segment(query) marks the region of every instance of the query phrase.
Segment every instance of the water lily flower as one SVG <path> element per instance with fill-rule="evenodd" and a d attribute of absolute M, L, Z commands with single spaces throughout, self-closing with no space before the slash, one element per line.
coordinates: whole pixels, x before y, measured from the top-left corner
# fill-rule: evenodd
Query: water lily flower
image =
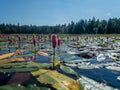
<path fill-rule="evenodd" d="M 10 44 L 12 41 L 8 35 L 8 40 Z"/>
<path fill-rule="evenodd" d="M 52 43 L 53 49 L 54 47 L 55 49 L 58 44 L 58 39 L 57 35 L 53 34 L 52 37 Z"/>
<path fill-rule="evenodd" d="M 21 41 L 21 37 L 22 36 L 18 35 L 18 41 Z"/>
<path fill-rule="evenodd" d="M 36 44 L 36 38 L 34 36 L 33 41 L 34 47 Z"/>
<path fill-rule="evenodd" d="M 52 40 L 53 52 L 54 56 L 53 57 L 53 69 L 55 69 L 55 48 L 57 47 L 58 43 L 58 36 L 55 34 L 53 34 L 51 38 L 52 38 Z"/>

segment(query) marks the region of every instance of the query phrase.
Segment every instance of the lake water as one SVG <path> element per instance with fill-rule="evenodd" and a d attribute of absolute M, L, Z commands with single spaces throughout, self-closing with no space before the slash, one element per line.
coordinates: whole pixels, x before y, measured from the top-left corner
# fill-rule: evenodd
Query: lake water
<path fill-rule="evenodd" d="M 112 87 L 120 89 L 120 80 L 117 80 L 117 77 L 120 76 L 120 72 L 118 71 L 109 70 L 104 68 L 100 69 L 83 69 L 73 68 L 79 75 L 83 75 L 96 81 L 101 82 L 99 83 L 104 82 L 108 84 L 106 85 L 112 86 Z M 82 60 L 82 58 L 77 56 L 71 55 L 64 53 L 66 54 L 61 53 L 60 56 L 61 60 Z M 37 59 L 36 58 L 36 62 L 48 62 L 51 60 L 49 59 L 51 58 L 47 57 L 36 55 Z M 62 51 L 67 51 L 69 49 L 66 44 L 63 44 L 60 49 Z M 5 53 L 6 53 L 9 51 L 5 48 L 3 48 L 0 52 L 0 54 Z M 92 58 L 90 62 L 93 63 L 98 63 L 96 60 L 96 58 Z M 27 51 L 23 54 L 31 54 L 29 53 L 31 52 Z M 107 59 L 107 61 L 112 61 L 111 59 Z M 15 51 L 15 49 L 11 49 L 11 51 Z M 75 49 L 71 50 L 74 51 L 75 51 Z"/>

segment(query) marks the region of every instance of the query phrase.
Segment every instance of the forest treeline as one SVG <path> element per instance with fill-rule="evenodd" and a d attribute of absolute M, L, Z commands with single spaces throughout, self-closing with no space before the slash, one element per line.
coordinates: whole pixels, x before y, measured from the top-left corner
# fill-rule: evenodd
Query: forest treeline
<path fill-rule="evenodd" d="M 3 24 L 5 23 L 0 24 L 0 33 L 5 34 L 31 34 L 35 33 L 33 34 L 53 34 L 51 33 L 59 34 L 57 33 L 62 34 L 120 34 L 120 18 L 111 18 L 107 20 L 103 20 L 95 19 L 95 17 L 92 17 L 94 18 L 88 20 L 84 20 L 82 19 L 77 22 L 75 22 L 73 21 L 68 24 L 64 24 L 60 25 L 61 24 L 54 26 L 44 26 L 28 25 L 20 25 L 19 23 L 15 25 L 16 24 Z"/>

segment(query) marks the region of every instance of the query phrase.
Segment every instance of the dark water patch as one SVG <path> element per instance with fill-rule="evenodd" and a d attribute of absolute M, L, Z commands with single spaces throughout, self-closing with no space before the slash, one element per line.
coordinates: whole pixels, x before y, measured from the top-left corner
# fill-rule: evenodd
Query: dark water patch
<path fill-rule="evenodd" d="M 0 87 L 2 85 L 6 85 L 7 83 L 14 74 L 15 73 L 7 73 L 3 74 L 5 73 L 0 73 Z"/>
<path fill-rule="evenodd" d="M 0 54 L 3 54 L 8 53 L 9 49 L 5 48 L 1 48 L 0 50 Z"/>
<path fill-rule="evenodd" d="M 92 79 L 101 83 L 102 81 L 103 83 L 107 82 L 107 85 L 112 86 L 112 87 L 120 89 L 120 81 L 118 80 L 117 79 L 117 78 L 120 74 L 120 72 L 117 72 L 115 73 L 110 70 L 106 69 L 92 69 L 86 70 L 88 69 L 82 69 L 74 68 L 74 69 L 79 75 L 83 75 L 87 77 Z"/>
<path fill-rule="evenodd" d="M 35 61 L 38 62 L 50 62 L 50 57 L 43 56 L 39 55 L 36 54 L 36 58 Z"/>
<path fill-rule="evenodd" d="M 23 52 L 23 55 L 31 54 L 31 51 L 29 50 L 27 50 Z"/>

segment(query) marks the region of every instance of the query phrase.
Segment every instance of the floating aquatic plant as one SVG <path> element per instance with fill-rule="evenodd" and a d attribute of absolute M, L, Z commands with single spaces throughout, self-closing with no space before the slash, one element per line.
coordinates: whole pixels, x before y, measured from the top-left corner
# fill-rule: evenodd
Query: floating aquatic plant
<path fill-rule="evenodd" d="M 8 85 L 0 86 L 0 90 L 52 90 L 50 88 L 46 87 L 40 87 L 32 85 L 29 85 L 25 87 L 19 84 L 17 85 Z"/>

